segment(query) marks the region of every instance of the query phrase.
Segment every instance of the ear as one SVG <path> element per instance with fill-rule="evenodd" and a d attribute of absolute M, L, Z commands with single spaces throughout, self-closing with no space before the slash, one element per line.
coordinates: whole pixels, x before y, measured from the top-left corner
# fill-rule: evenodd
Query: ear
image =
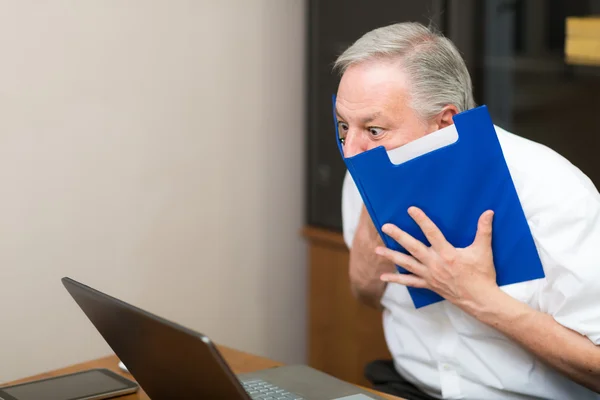
<path fill-rule="evenodd" d="M 436 118 L 439 126 L 439 129 L 444 128 L 453 124 L 453 116 L 458 114 L 458 110 L 456 106 L 452 105 L 446 105 Z"/>
<path fill-rule="evenodd" d="M 432 122 L 433 127 L 432 127 L 434 131 L 444 128 L 453 124 L 453 116 L 458 114 L 458 110 L 456 106 L 452 105 L 446 105 L 442 110 L 442 111 L 435 116 Z"/>

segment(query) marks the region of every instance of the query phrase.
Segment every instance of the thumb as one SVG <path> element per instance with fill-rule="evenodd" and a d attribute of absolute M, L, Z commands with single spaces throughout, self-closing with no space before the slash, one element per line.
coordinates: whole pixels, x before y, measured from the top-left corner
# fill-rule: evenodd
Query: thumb
<path fill-rule="evenodd" d="M 481 215 L 478 222 L 478 226 L 476 236 L 473 244 L 476 246 L 491 246 L 492 238 L 492 224 L 494 212 L 490 210 L 488 210 Z"/>

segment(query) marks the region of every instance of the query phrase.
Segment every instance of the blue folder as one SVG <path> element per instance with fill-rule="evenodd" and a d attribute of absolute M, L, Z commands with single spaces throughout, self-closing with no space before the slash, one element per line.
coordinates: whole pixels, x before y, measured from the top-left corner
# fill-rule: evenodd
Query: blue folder
<path fill-rule="evenodd" d="M 337 129 L 337 119 L 334 115 L 338 146 L 344 161 L 358 189 L 373 222 L 385 244 L 388 248 L 408 254 L 399 244 L 381 231 L 381 227 L 388 222 L 394 224 L 424 243 L 429 244 L 423 233 L 407 212 L 410 206 L 420 207 L 438 227 L 454 247 L 466 247 L 473 243 L 479 218 L 487 210 L 494 210 L 492 246 L 497 277 L 497 285 L 502 286 L 537 279 L 544 277 L 543 267 L 509 171 L 491 119 L 485 105 L 457 114 L 453 119 L 458 135 L 458 141 L 399 164 L 392 163 L 386 150 L 381 146 L 348 158 L 344 158 L 342 146 Z M 416 309 L 444 300 L 432 290 L 408 287 L 409 292 Z M 410 273 L 401 267 L 397 266 L 399 273 Z"/>

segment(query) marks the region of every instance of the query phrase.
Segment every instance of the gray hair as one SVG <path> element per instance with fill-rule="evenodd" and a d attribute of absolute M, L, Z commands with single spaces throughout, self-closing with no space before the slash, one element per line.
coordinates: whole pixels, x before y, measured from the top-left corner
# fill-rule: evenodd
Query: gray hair
<path fill-rule="evenodd" d="M 475 107 L 470 76 L 462 56 L 452 42 L 441 34 L 421 24 L 412 22 L 403 22 L 375 29 L 365 34 L 340 55 L 336 61 L 334 68 L 342 74 L 352 65 L 379 59 L 390 60 L 399 60 L 401 69 L 406 73 L 409 80 L 412 107 L 425 121 L 437 115 L 447 105 L 455 105 L 460 113 Z"/>

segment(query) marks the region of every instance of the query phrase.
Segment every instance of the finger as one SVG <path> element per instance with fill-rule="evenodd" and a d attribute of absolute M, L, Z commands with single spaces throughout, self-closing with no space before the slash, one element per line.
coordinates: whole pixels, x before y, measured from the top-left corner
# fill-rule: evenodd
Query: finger
<path fill-rule="evenodd" d="M 426 288 L 427 284 L 424 279 L 414 275 L 402 274 L 396 273 L 398 274 L 383 274 L 380 278 L 382 281 L 387 282 L 395 283 L 407 286 L 418 288 Z"/>
<path fill-rule="evenodd" d="M 409 234 L 392 224 L 386 224 L 382 227 L 382 231 L 393 239 L 403 247 L 413 256 L 420 261 L 425 262 L 429 255 L 429 248 Z"/>
<path fill-rule="evenodd" d="M 385 247 L 378 246 L 375 250 L 376 254 L 386 258 L 391 262 L 403 268 L 412 273 L 417 275 L 422 276 L 427 272 L 427 268 L 421 263 L 413 257 L 402 253 L 397 251 L 394 251 Z"/>
<path fill-rule="evenodd" d="M 474 243 L 475 246 L 491 246 L 492 238 L 492 224 L 494 212 L 490 210 L 488 210 L 481 215 L 478 222 L 478 227 Z"/>
<path fill-rule="evenodd" d="M 409 207 L 408 212 L 411 217 L 418 225 L 433 248 L 438 251 L 445 250 L 452 247 L 443 234 L 428 216 L 420 209 L 416 207 Z"/>

